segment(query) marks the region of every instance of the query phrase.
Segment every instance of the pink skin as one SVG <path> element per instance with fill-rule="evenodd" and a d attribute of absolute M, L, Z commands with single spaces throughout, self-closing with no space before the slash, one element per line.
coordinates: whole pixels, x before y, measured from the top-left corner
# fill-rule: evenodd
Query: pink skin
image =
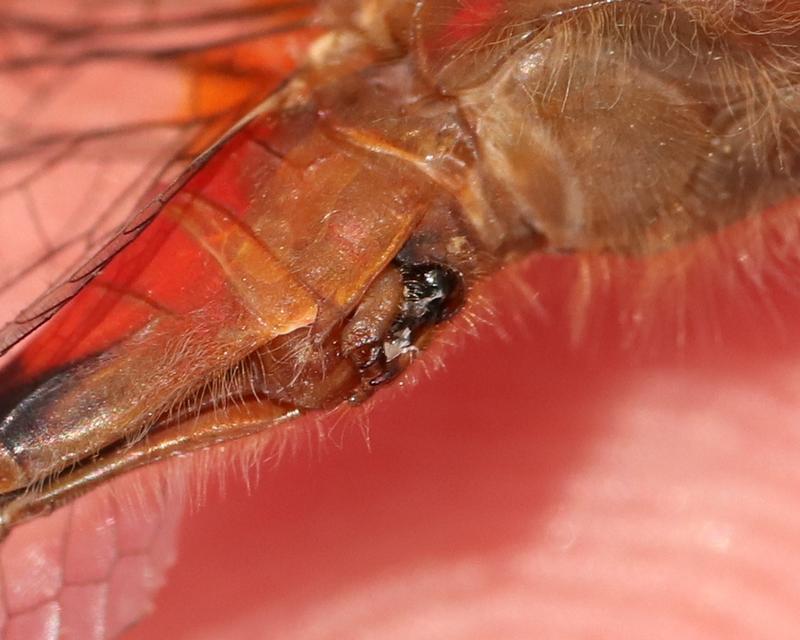
<path fill-rule="evenodd" d="M 224 496 L 214 495 L 184 523 L 179 561 L 156 601 L 156 612 L 126 638 L 534 638 L 794 638 L 800 621 L 799 522 L 795 500 L 800 488 L 800 447 L 796 328 L 790 323 L 797 299 L 771 299 L 787 322 L 781 335 L 757 308 L 751 319 L 762 319 L 767 335 L 752 340 L 742 316 L 718 317 L 725 344 L 680 350 L 650 339 L 653 356 L 624 354 L 609 324 L 606 343 L 570 347 L 556 291 L 544 292 L 541 302 L 551 319 L 545 322 L 529 304 L 521 313 L 525 329 L 509 320 L 520 298 L 498 302 L 499 322 L 509 330 L 508 341 L 489 330 L 446 356 L 446 367 L 408 391 L 392 394 L 371 413 L 368 448 L 360 431 L 347 427 L 338 447 L 305 446 L 269 469 L 249 496 L 235 480 Z M 570 270 L 534 260 L 526 272 Z"/>
<path fill-rule="evenodd" d="M 674 347 L 674 332 L 660 315 L 645 317 L 649 335 L 627 351 L 619 345 L 629 336 L 616 319 L 621 300 L 599 293 L 584 338 L 571 347 L 564 283 L 575 283 L 574 258 L 535 259 L 520 271 L 539 296 L 533 303 L 500 278 L 489 293 L 505 338 L 488 326 L 457 348 L 434 347 L 427 362 L 444 353 L 446 365 L 407 390 L 386 391 L 370 412 L 367 444 L 356 420 L 362 411 L 322 421 L 331 433 L 321 444 L 301 434 L 277 464 L 262 455 L 260 480 L 247 491 L 239 464 L 232 465 L 224 493 L 214 489 L 181 524 L 177 563 L 151 606 L 149 596 L 172 552 L 169 521 L 177 511 L 127 499 L 165 476 L 156 467 L 125 479 L 115 492 L 122 504 L 90 496 L 88 500 L 112 509 L 99 527 L 97 512 L 82 505 L 17 530 L 2 551 L 4 586 L 34 603 L 56 591 L 59 619 L 78 621 L 103 632 L 62 636 L 104 638 L 121 624 L 108 612 L 124 610 L 126 622 L 154 607 L 154 612 L 123 638 L 285 638 L 794 638 L 800 621 L 799 520 L 794 501 L 800 487 L 800 440 L 798 436 L 797 297 L 762 289 L 762 304 L 737 314 L 744 291 L 733 288 L 715 300 L 691 293 L 685 301 L 714 333 L 689 329 L 684 347 Z M 140 546 L 152 569 L 126 569 L 120 553 L 110 551 L 108 529 L 142 528 L 155 512 L 163 533 Z M 94 594 L 57 586 L 52 573 L 71 573 L 70 584 L 119 573 L 112 608 L 98 606 Z M 74 571 L 63 553 L 36 554 L 36 549 L 51 549 L 67 537 L 76 541 Z M 50 638 L 58 635 L 8 632 L 27 623 L 18 613 L 7 626 L 6 638 Z M 464 319 L 447 336 L 464 335 Z M 187 475 L 186 468 L 172 465 L 173 476 Z M 146 573 L 149 587 L 135 589 Z"/>

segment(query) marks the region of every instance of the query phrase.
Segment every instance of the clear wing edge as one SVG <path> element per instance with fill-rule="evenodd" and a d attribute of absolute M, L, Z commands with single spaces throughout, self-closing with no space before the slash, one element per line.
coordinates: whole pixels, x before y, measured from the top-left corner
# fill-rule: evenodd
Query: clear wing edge
<path fill-rule="evenodd" d="M 156 217 L 165 204 L 248 119 L 248 115 L 292 72 L 304 44 L 316 32 L 312 22 L 314 2 L 302 0 L 204 0 L 200 2 L 132 0 L 100 4 L 54 0 L 43 5 L 11 0 L 0 11 L 0 200 L 0 355 L 4 354 L 63 307 Z"/>

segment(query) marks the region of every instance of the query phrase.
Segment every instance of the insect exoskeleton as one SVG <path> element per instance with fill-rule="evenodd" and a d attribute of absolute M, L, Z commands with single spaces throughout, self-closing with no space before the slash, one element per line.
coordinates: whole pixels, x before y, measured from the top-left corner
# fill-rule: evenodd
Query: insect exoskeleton
<path fill-rule="evenodd" d="M 38 512 L 107 477 L 172 453 L 244 435 L 304 412 L 359 401 L 397 376 L 469 294 L 476 280 L 529 251 L 581 251 L 646 255 L 694 239 L 797 193 L 800 63 L 797 11 L 750 11 L 745 3 L 525 0 L 325 3 L 319 15 L 331 28 L 312 48 L 307 65 L 228 134 L 180 190 L 169 194 L 155 219 L 134 242 L 114 256 L 17 358 L 0 431 L 4 451 L 2 489 L 9 493 L 3 515 L 7 523 Z M 165 279 L 177 256 L 181 257 L 180 271 Z M 80 318 L 101 318 L 89 328 Z M 44 492 L 22 491 L 38 484 Z"/>

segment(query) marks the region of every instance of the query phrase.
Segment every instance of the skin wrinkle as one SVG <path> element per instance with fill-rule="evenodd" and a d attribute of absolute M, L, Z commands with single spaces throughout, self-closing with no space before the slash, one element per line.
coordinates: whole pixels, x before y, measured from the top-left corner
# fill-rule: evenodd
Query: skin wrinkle
<path fill-rule="evenodd" d="M 126 503 L 125 499 L 111 496 L 108 488 L 90 494 L 65 507 L 63 526 L 55 525 L 60 569 L 59 586 L 53 594 L 33 602 L 22 608 L 11 609 L 4 589 L 4 612 L 3 639 L 13 640 L 19 636 L 8 633 L 15 621 L 27 615 L 43 612 L 51 603 L 61 607 L 61 599 L 70 587 L 102 586 L 104 602 L 102 617 L 97 620 L 82 620 L 82 624 L 90 624 L 94 628 L 106 629 L 105 637 L 111 623 L 120 624 L 112 616 L 112 607 L 117 606 L 111 596 L 118 598 L 123 594 L 110 592 L 118 570 L 125 561 L 140 560 L 149 568 L 150 576 L 145 584 L 131 583 L 129 588 L 149 590 L 152 597 L 158 577 L 169 565 L 170 548 L 175 542 L 175 525 L 180 512 L 179 503 L 172 505 L 173 515 L 163 513 L 156 524 L 135 547 L 124 549 L 121 527 L 137 522 L 129 517 L 123 517 L 119 510 L 121 503 Z M 102 518 L 102 528 L 109 529 L 114 537 L 113 552 L 102 575 L 96 575 L 82 579 L 65 575 L 69 560 L 67 555 L 74 552 L 76 544 L 91 549 L 93 542 L 91 536 L 78 539 L 74 537 L 76 513 L 88 514 L 100 508 L 105 509 L 106 514 Z M 25 527 L 20 534 L 14 533 L 4 548 L 3 554 L 11 553 L 8 546 L 20 553 L 46 553 L 34 543 L 34 547 L 25 547 Z M 63 638 L 84 638 L 74 629 L 64 628 L 56 635 Z M 73 612 L 66 617 L 57 617 L 58 624 L 62 626 L 67 618 L 75 625 L 77 612 Z M 9 581 L 8 571 L 5 564 L 0 576 L 4 585 Z M 117 490 L 137 493 L 140 489 L 134 486 Z M 136 481 L 129 478 L 123 480 L 126 485 Z M 16 575 L 12 579 L 19 581 L 27 578 Z M 16 540 L 17 536 L 23 540 L 21 548 Z M 151 508 L 148 517 L 152 519 L 155 513 Z M 153 556 L 157 548 L 162 557 Z M 128 509 L 137 509 L 128 502 Z M 161 508 L 169 506 L 168 501 Z M 80 529 L 86 536 L 86 529 Z"/>
<path fill-rule="evenodd" d="M 624 564 L 623 564 L 619 566 L 621 570 L 620 577 L 624 577 Z M 676 575 L 679 575 L 682 571 L 680 565 L 675 572 Z M 314 522 L 314 520 L 309 521 L 309 526 L 313 526 Z M 291 635 L 288 637 L 305 637 L 301 634 L 300 634 L 296 636 L 291 636 Z M 365 589 L 365 594 L 369 593 L 370 589 Z M 185 637 L 191 637 L 191 630 L 188 635 Z M 686 596 L 688 597 L 686 598 L 691 598 L 691 591 L 690 594 Z M 667 611 L 664 615 L 668 615 Z M 313 635 L 309 637 L 317 637 Z M 264 624 L 263 620 L 261 624 Z M 336 637 L 335 635 L 332 637 Z M 142 636 L 140 637 L 144 637 L 146 636 Z M 322 637 L 326 637 L 328 636 L 324 636 Z M 375 636 L 371 636 L 369 637 L 373 637 Z M 795 594 L 796 596 L 796 591 Z M 239 636 L 234 636 L 237 637 Z M 730 636 L 725 636 L 728 637 Z"/>

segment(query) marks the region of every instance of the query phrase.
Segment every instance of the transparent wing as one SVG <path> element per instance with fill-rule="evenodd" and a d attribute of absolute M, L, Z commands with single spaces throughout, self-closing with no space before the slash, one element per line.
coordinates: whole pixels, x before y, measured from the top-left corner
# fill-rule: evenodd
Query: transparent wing
<path fill-rule="evenodd" d="M 207 160 L 231 128 L 290 73 L 312 33 L 313 2 L 294 0 L 62 0 L 34 3 L 24 0 L 5 0 L 0 8 L 0 327 L 0 355 L 48 319 L 147 225 L 173 193 Z"/>

